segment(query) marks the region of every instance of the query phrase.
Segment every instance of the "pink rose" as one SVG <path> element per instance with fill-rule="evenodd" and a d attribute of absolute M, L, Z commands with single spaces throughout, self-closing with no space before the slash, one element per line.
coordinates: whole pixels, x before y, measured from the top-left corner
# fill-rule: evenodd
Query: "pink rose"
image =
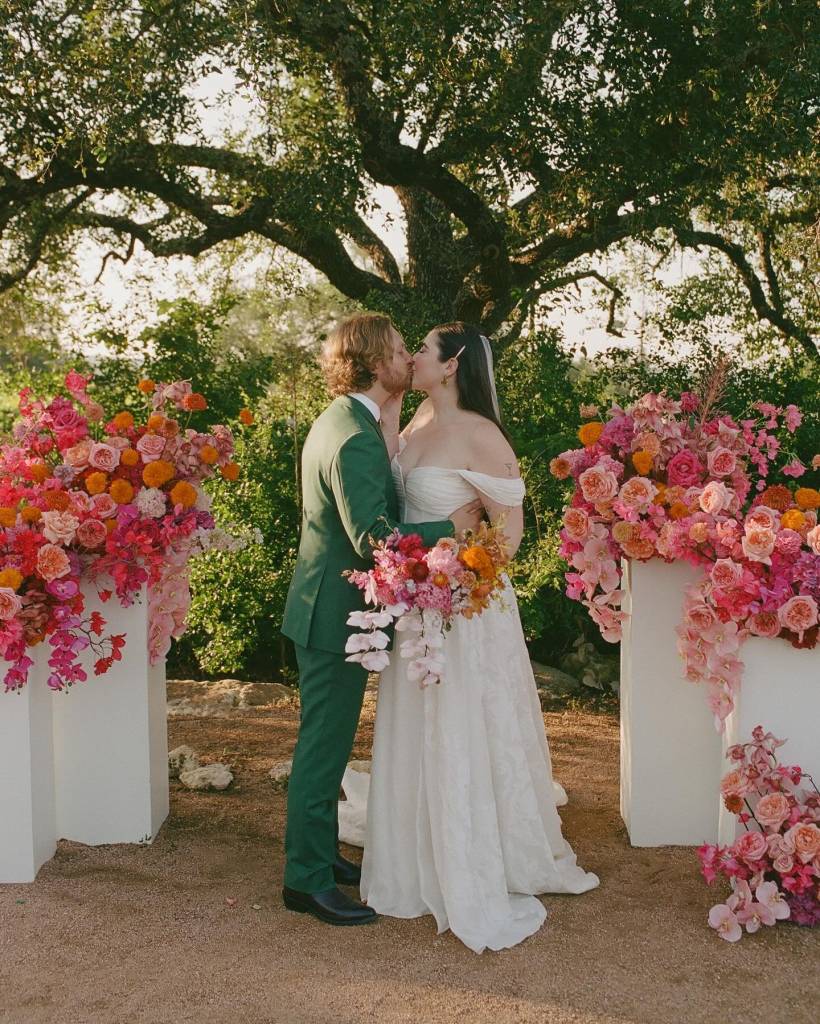
<path fill-rule="evenodd" d="M 748 559 L 771 565 L 770 555 L 774 549 L 777 537 L 772 529 L 753 527 L 748 529 L 741 543 L 743 552 Z"/>
<path fill-rule="evenodd" d="M 74 515 L 67 511 L 43 511 L 41 518 L 43 526 L 43 533 L 47 540 L 56 544 L 68 545 L 73 540 L 80 522 Z"/>
<path fill-rule="evenodd" d="M 781 626 L 776 613 L 769 611 L 759 611 L 750 616 L 747 620 L 747 625 L 751 634 L 757 636 L 771 638 L 778 636 L 781 630 Z"/>
<path fill-rule="evenodd" d="M 784 528 L 779 531 L 776 536 L 775 549 L 781 554 L 789 558 L 795 558 L 801 551 L 803 542 L 800 533 L 789 528 Z"/>
<path fill-rule="evenodd" d="M 741 581 L 743 573 L 743 567 L 731 559 L 718 559 L 714 564 L 710 572 L 710 577 L 713 584 L 720 588 L 729 588 L 738 585 Z"/>
<path fill-rule="evenodd" d="M 747 530 L 752 527 L 775 530 L 779 522 L 779 515 L 773 510 L 765 506 L 760 505 L 751 510 L 745 519 L 744 526 Z"/>
<path fill-rule="evenodd" d="M 715 476 L 730 476 L 734 471 L 737 464 L 737 460 L 734 452 L 724 447 L 719 447 L 708 453 L 707 458 L 707 464 L 710 473 Z"/>
<path fill-rule="evenodd" d="M 16 592 L 9 587 L 0 587 L 0 621 L 7 621 L 13 618 L 22 609 L 22 602 Z"/>
<path fill-rule="evenodd" d="M 820 829 L 815 823 L 796 823 L 785 835 L 793 840 L 796 858 L 803 864 L 808 864 L 820 857 Z"/>
<path fill-rule="evenodd" d="M 70 570 L 70 564 L 68 556 L 63 548 L 50 543 L 47 543 L 41 546 L 37 554 L 36 568 L 39 575 L 44 579 L 48 581 L 67 575 Z"/>
<path fill-rule="evenodd" d="M 794 867 L 794 859 L 792 855 L 785 853 L 781 853 L 772 859 L 772 865 L 775 871 L 783 875 L 790 873 Z"/>
<path fill-rule="evenodd" d="M 691 524 L 689 531 L 689 538 L 695 543 L 700 544 L 705 543 L 709 535 L 709 527 L 707 523 L 700 521 Z"/>
<path fill-rule="evenodd" d="M 93 496 L 91 502 L 95 515 L 103 519 L 111 517 L 115 515 L 118 509 L 118 505 L 108 493 L 103 492 Z"/>
<path fill-rule="evenodd" d="M 66 464 L 76 469 L 83 469 L 87 467 L 89 463 L 89 455 L 94 442 L 90 439 L 86 438 L 66 450 L 63 454 L 63 459 Z"/>
<path fill-rule="evenodd" d="M 596 466 L 592 466 L 579 475 L 579 481 L 584 499 L 593 504 L 600 504 L 612 500 L 618 492 L 618 483 L 614 473 Z"/>
<path fill-rule="evenodd" d="M 805 631 L 818 623 L 818 608 L 815 599 L 808 595 L 795 595 L 778 609 L 778 618 L 782 625 L 796 633 L 801 641 Z"/>
<path fill-rule="evenodd" d="M 761 825 L 777 831 L 786 819 L 787 820 L 791 811 L 791 807 L 788 800 L 782 792 L 774 792 L 761 797 L 755 809 L 755 816 Z"/>
<path fill-rule="evenodd" d="M 643 450 L 647 452 L 655 458 L 660 454 L 661 448 L 661 443 L 657 434 L 654 431 L 648 430 L 638 434 L 633 441 L 632 446 L 633 451 Z"/>
<path fill-rule="evenodd" d="M 815 525 L 807 534 L 806 541 L 811 549 L 815 554 L 820 555 L 820 525 Z"/>
<path fill-rule="evenodd" d="M 97 402 L 92 400 L 87 403 L 85 407 L 85 412 L 88 419 L 93 422 L 98 422 L 104 417 L 104 408 Z"/>
<path fill-rule="evenodd" d="M 587 513 L 582 509 L 570 507 L 564 512 L 563 521 L 567 534 L 572 540 L 579 541 L 584 540 L 587 536 L 589 532 L 589 519 Z"/>
<path fill-rule="evenodd" d="M 766 856 L 768 848 L 766 838 L 761 832 L 751 831 L 743 834 L 734 843 L 732 850 L 736 857 L 749 863 L 758 861 Z"/>
<path fill-rule="evenodd" d="M 120 452 L 108 444 L 102 443 L 94 443 L 89 454 L 89 464 L 95 468 L 105 472 L 112 472 L 120 462 Z"/>
<path fill-rule="evenodd" d="M 728 507 L 732 499 L 732 493 L 721 481 L 713 481 L 708 483 L 701 493 L 699 499 L 699 503 L 702 510 L 711 515 L 716 515 Z"/>
<path fill-rule="evenodd" d="M 166 443 L 165 439 L 158 435 L 145 434 L 136 442 L 136 447 L 142 457 L 143 461 L 147 463 L 159 459 L 165 449 Z"/>
<path fill-rule="evenodd" d="M 635 476 L 626 481 L 620 489 L 619 498 L 622 503 L 629 508 L 638 511 L 644 511 L 651 503 L 658 490 L 649 479 L 639 476 Z"/>
<path fill-rule="evenodd" d="M 733 770 L 725 775 L 721 781 L 720 786 L 721 792 L 724 797 L 729 796 L 736 796 L 743 797 L 749 792 L 749 786 L 743 774 L 738 770 Z"/>
<path fill-rule="evenodd" d="M 704 602 L 699 602 L 686 608 L 685 616 L 686 622 L 699 632 L 704 631 L 714 624 L 715 620 L 715 616 L 712 610 Z"/>
<path fill-rule="evenodd" d="M 669 461 L 666 467 L 668 484 L 674 486 L 688 487 L 699 483 L 703 476 L 704 468 L 694 453 L 685 449 L 676 453 Z"/>
<path fill-rule="evenodd" d="M 82 416 L 66 399 L 66 404 L 56 408 L 50 407 L 49 413 L 53 426 L 56 431 L 70 430 L 79 426 L 82 421 Z"/>
<path fill-rule="evenodd" d="M 91 549 L 95 548 L 102 544 L 105 540 L 107 535 L 107 530 L 104 524 L 100 520 L 94 519 L 88 519 L 81 523 L 77 530 L 77 540 L 85 547 Z"/>

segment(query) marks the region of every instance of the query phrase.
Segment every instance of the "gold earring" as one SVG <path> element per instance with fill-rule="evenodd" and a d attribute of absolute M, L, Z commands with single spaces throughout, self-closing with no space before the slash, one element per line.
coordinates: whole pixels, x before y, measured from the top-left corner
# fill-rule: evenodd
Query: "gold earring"
<path fill-rule="evenodd" d="M 444 387 L 448 387 L 448 379 L 446 375 L 443 377 L 441 382 Z"/>

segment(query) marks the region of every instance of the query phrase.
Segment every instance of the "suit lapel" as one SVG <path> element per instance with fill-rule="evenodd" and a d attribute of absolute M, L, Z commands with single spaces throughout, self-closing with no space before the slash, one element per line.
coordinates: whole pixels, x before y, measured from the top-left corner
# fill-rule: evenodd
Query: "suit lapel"
<path fill-rule="evenodd" d="M 376 433 L 381 442 L 386 454 L 388 454 L 385 440 L 379 424 L 367 408 L 359 401 L 349 395 L 343 395 L 339 400 L 347 403 L 352 410 L 357 419 Z"/>

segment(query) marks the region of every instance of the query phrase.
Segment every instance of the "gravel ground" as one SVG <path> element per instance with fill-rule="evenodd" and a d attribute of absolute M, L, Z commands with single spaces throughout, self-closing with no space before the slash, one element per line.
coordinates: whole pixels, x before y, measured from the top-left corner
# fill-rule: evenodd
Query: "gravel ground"
<path fill-rule="evenodd" d="M 132 1024 L 229 1024 L 278 1024 L 457 1021 L 467 1024 L 623 1024 L 627 1022 L 704 1024 L 814 1022 L 820 978 L 820 932 L 783 924 L 729 946 L 706 927 L 707 908 L 721 897 L 702 883 L 693 849 L 632 850 L 617 811 L 618 722 L 609 714 L 570 710 L 545 714 L 556 775 L 569 791 L 570 805 L 561 809 L 565 832 L 584 867 L 600 875 L 602 887 L 584 896 L 544 896 L 550 915 L 540 932 L 514 949 L 476 956 L 447 933 L 437 937 L 432 916 L 408 922 L 383 918 L 364 928 L 336 929 L 284 910 L 280 902 L 285 794 L 272 786 L 267 771 L 293 750 L 298 713 L 291 704 L 274 707 L 243 707 L 214 716 L 176 714 L 169 719 L 170 745 L 191 744 L 204 760 L 232 763 L 237 781 L 224 793 L 193 793 L 172 782 L 171 815 L 151 847 L 90 847 L 64 842 L 33 885 L 0 886 L 0 1021 L 4 1024 Z M 372 696 L 365 709 L 354 756 L 368 758 L 372 731 Z"/>

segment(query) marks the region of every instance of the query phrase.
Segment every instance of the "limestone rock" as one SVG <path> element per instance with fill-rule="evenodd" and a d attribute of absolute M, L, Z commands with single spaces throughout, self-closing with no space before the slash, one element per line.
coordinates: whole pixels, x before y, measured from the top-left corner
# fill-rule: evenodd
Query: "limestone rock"
<path fill-rule="evenodd" d="M 191 790 L 206 790 L 210 789 L 223 790 L 227 788 L 233 780 L 233 775 L 227 764 L 215 763 L 181 772 L 179 778 L 181 783 Z"/>
<path fill-rule="evenodd" d="M 542 694 L 549 696 L 577 693 L 581 690 L 581 685 L 578 679 L 568 673 L 551 666 L 544 665 L 537 662 L 532 662 L 532 666 L 538 691 Z"/>
<path fill-rule="evenodd" d="M 181 773 L 195 769 L 199 767 L 199 760 L 194 750 L 190 746 L 182 745 L 177 747 L 168 753 L 169 775 L 170 778 L 178 778 Z"/>
<path fill-rule="evenodd" d="M 269 776 L 273 784 L 275 789 L 286 789 L 288 784 L 292 768 L 292 759 L 278 762 L 270 769 Z"/>

